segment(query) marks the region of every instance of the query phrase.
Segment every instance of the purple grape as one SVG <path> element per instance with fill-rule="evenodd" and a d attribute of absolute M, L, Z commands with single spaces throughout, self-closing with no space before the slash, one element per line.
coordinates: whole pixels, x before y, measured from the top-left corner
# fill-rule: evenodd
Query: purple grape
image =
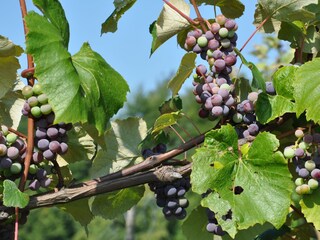
<path fill-rule="evenodd" d="M 299 176 L 303 178 L 305 178 L 309 176 L 309 171 L 305 168 L 301 168 L 298 173 Z"/>
<path fill-rule="evenodd" d="M 39 168 L 36 173 L 36 176 L 38 180 L 40 180 L 46 178 L 47 174 L 47 171 L 45 169 L 41 168 Z"/>
<path fill-rule="evenodd" d="M 259 128 L 257 124 L 250 124 L 248 127 L 248 131 L 250 135 L 255 136 L 258 134 L 259 130 Z"/>
<path fill-rule="evenodd" d="M 266 92 L 271 95 L 274 95 L 276 93 L 275 90 L 274 85 L 273 87 L 273 82 L 267 81 L 269 82 L 264 83 L 266 84 Z"/>
<path fill-rule="evenodd" d="M 227 80 L 225 78 L 221 77 L 216 79 L 216 83 L 220 86 L 225 83 L 227 83 Z"/>
<path fill-rule="evenodd" d="M 58 132 L 59 136 L 63 136 L 66 135 L 67 131 L 65 128 L 60 127 L 58 130 Z"/>
<path fill-rule="evenodd" d="M 48 124 L 46 120 L 47 119 L 41 118 L 39 120 L 35 121 L 35 126 L 41 128 L 47 128 Z"/>
<path fill-rule="evenodd" d="M 223 102 L 223 100 L 222 96 L 218 94 L 215 94 L 210 98 L 213 106 L 221 106 L 222 102 Z"/>
<path fill-rule="evenodd" d="M 203 103 L 205 103 L 207 99 L 208 98 L 209 98 L 213 95 L 211 93 L 207 91 L 203 91 L 203 92 L 200 96 L 202 104 Z"/>
<path fill-rule="evenodd" d="M 177 207 L 178 205 L 178 201 L 174 199 L 169 199 L 168 201 L 167 199 L 166 205 L 169 209 L 173 209 Z"/>
<path fill-rule="evenodd" d="M 56 156 L 56 154 L 49 149 L 45 150 L 43 153 L 43 157 L 48 160 L 54 160 Z"/>
<path fill-rule="evenodd" d="M 317 144 L 319 144 L 320 142 L 320 133 L 314 133 L 313 136 L 313 142 Z"/>
<path fill-rule="evenodd" d="M 200 118 L 207 118 L 209 115 L 209 111 L 206 110 L 201 108 L 201 110 L 200 108 L 198 114 Z"/>
<path fill-rule="evenodd" d="M 223 52 L 222 52 L 219 50 L 215 50 L 212 54 L 214 59 L 218 60 L 216 59 L 222 59 L 224 55 Z"/>
<path fill-rule="evenodd" d="M 295 156 L 300 157 L 300 158 L 304 156 L 305 154 L 304 150 L 300 148 L 297 148 L 295 151 Z"/>
<path fill-rule="evenodd" d="M 306 143 L 311 144 L 313 141 L 313 136 L 310 134 L 305 134 L 303 138 L 303 141 Z"/>
<path fill-rule="evenodd" d="M 51 113 L 48 115 L 47 115 L 45 119 L 47 123 L 47 125 L 49 125 L 53 124 L 55 117 L 54 113 L 53 112 Z"/>
<path fill-rule="evenodd" d="M 180 215 L 182 213 L 183 209 L 182 207 L 177 207 L 174 211 L 175 216 L 176 215 Z"/>
<path fill-rule="evenodd" d="M 51 141 L 49 144 L 49 149 L 54 153 L 58 153 L 60 150 L 60 143 L 57 141 Z"/>
<path fill-rule="evenodd" d="M 215 233 L 217 229 L 218 225 L 217 225 L 214 223 L 208 223 L 206 227 L 206 230 L 211 233 Z"/>
<path fill-rule="evenodd" d="M 59 133 L 58 129 L 54 127 L 51 127 L 47 129 L 47 136 L 51 139 L 56 139 L 58 137 Z"/>
<path fill-rule="evenodd" d="M 33 158 L 32 158 L 34 163 L 41 163 L 43 160 L 43 156 L 42 152 L 34 152 L 33 154 Z"/>
<path fill-rule="evenodd" d="M 163 214 L 167 217 L 170 217 L 172 215 L 172 211 L 169 209 L 171 208 L 165 207 L 162 209 Z"/>
<path fill-rule="evenodd" d="M 212 39 L 214 39 L 214 35 L 211 31 L 207 31 L 205 34 L 205 36 L 208 41 Z"/>
<path fill-rule="evenodd" d="M 44 151 L 48 149 L 49 147 L 49 140 L 45 139 L 40 139 L 37 144 L 37 146 L 40 150 Z"/>
<path fill-rule="evenodd" d="M 154 152 L 149 148 L 145 149 L 143 149 L 141 153 L 144 159 L 148 159 L 147 158 L 154 155 Z M 60 145 L 60 152 L 61 150 L 61 143 Z"/>
<path fill-rule="evenodd" d="M 162 143 L 157 144 L 153 149 L 153 152 L 163 154 L 161 153 L 165 153 L 167 151 L 167 147 L 166 144 Z"/>
<path fill-rule="evenodd" d="M 211 39 L 208 43 L 208 48 L 213 51 L 218 49 L 220 46 L 219 40 L 218 42 L 216 39 Z M 213 53 L 212 52 L 212 57 L 214 57 Z"/>
<path fill-rule="evenodd" d="M 60 149 L 59 154 L 63 155 L 64 154 L 68 151 L 68 146 L 65 142 L 61 142 L 60 145 Z"/>
<path fill-rule="evenodd" d="M 243 120 L 245 124 L 250 124 L 256 121 L 256 116 L 254 114 L 250 113 L 246 113 L 243 117 Z"/>
<path fill-rule="evenodd" d="M 223 110 L 221 106 L 214 106 L 211 111 L 213 116 L 216 117 L 218 117 L 222 115 L 223 114 Z"/>
<path fill-rule="evenodd" d="M 211 110 L 213 106 L 212 101 L 213 95 L 211 98 L 207 98 L 207 99 L 204 105 L 204 108 L 208 110 Z"/>
<path fill-rule="evenodd" d="M 193 35 L 196 39 L 197 38 L 201 37 L 203 33 L 201 29 L 196 29 L 193 31 Z"/>
<path fill-rule="evenodd" d="M 227 55 L 224 59 L 227 66 L 232 66 L 236 64 L 237 59 L 236 55 L 232 54 L 228 54 L 230 55 Z"/>
<path fill-rule="evenodd" d="M 222 106 L 223 110 L 223 116 L 228 116 L 228 115 L 230 111 L 229 107 L 225 105 Z"/>
<path fill-rule="evenodd" d="M 217 71 L 220 72 L 224 69 L 226 65 L 224 60 L 222 59 L 217 59 L 214 63 L 214 65 Z"/>
<path fill-rule="evenodd" d="M 179 205 L 184 208 L 187 208 L 189 206 L 189 202 L 188 199 L 184 198 L 180 198 L 179 201 Z"/>
<path fill-rule="evenodd" d="M 186 191 L 187 190 L 183 187 L 179 187 L 177 190 L 177 193 L 176 193 L 178 197 L 183 197 L 185 195 Z"/>
<path fill-rule="evenodd" d="M 312 178 L 319 180 L 320 180 L 320 169 L 316 169 L 318 168 L 314 169 L 313 169 L 311 173 Z"/>
<path fill-rule="evenodd" d="M 44 188 L 48 188 L 52 181 L 50 178 L 44 177 L 46 178 L 41 179 L 40 182 L 40 186 Z"/>
<path fill-rule="evenodd" d="M 177 191 L 177 190 L 174 186 L 170 185 L 167 185 L 164 190 L 166 196 L 169 197 L 174 197 L 176 195 Z"/>
<path fill-rule="evenodd" d="M 185 41 L 188 47 L 191 48 L 195 46 L 197 42 L 196 38 L 193 36 L 187 36 L 186 41 Z"/>
<path fill-rule="evenodd" d="M 47 137 L 47 130 L 44 128 L 39 128 L 41 127 L 37 128 L 36 133 L 35 131 L 35 136 L 39 139 L 43 139 Z"/>
<path fill-rule="evenodd" d="M 23 110 L 25 110 L 28 114 L 31 110 L 31 108 L 29 104 L 27 103 L 29 102 L 25 102 L 23 106 Z"/>
<path fill-rule="evenodd" d="M 201 64 L 197 66 L 196 69 L 196 73 L 200 76 L 205 75 L 207 71 L 207 70 L 206 66 L 205 66 Z"/>
<path fill-rule="evenodd" d="M 254 106 L 252 102 L 248 100 L 244 100 L 242 103 L 243 104 L 243 108 L 244 112 L 249 113 L 254 111 Z"/>
<path fill-rule="evenodd" d="M 234 20 L 230 19 L 228 19 L 225 23 L 224 25 L 226 29 L 227 28 L 229 30 L 233 30 L 236 25 L 236 22 Z"/>
<path fill-rule="evenodd" d="M 19 154 L 19 150 L 15 147 L 9 147 L 7 150 L 7 156 L 11 159 L 13 160 L 18 158 Z"/>
<path fill-rule="evenodd" d="M 229 96 L 229 91 L 226 89 L 220 88 L 218 92 L 218 93 L 223 99 L 227 99 Z"/>
<path fill-rule="evenodd" d="M 0 158 L 0 167 L 6 169 L 10 168 L 12 164 L 12 160 L 10 158 L 6 157 L 2 158 Z"/>
<path fill-rule="evenodd" d="M 220 24 L 219 24 L 215 22 L 216 23 L 212 23 L 211 27 L 211 31 L 214 33 L 218 33 L 221 27 L 220 28 Z"/>
<path fill-rule="evenodd" d="M 230 38 L 229 38 L 232 43 L 235 44 L 238 39 L 238 37 L 236 33 Z"/>
<path fill-rule="evenodd" d="M 235 104 L 235 100 L 230 94 L 229 97 L 225 99 L 224 103 L 225 103 L 226 106 L 230 107 L 234 105 Z"/>
<path fill-rule="evenodd" d="M 40 183 L 38 179 L 34 179 L 34 181 L 33 179 L 29 185 L 29 189 L 35 191 L 39 189 L 40 187 Z"/>
<path fill-rule="evenodd" d="M 203 90 L 203 84 L 198 84 L 198 85 L 194 87 L 194 92 L 198 95 L 200 96 L 202 94 Z"/>
<path fill-rule="evenodd" d="M 199 54 L 199 53 L 203 52 L 202 51 L 201 47 L 197 44 L 193 47 L 192 51 Z"/>

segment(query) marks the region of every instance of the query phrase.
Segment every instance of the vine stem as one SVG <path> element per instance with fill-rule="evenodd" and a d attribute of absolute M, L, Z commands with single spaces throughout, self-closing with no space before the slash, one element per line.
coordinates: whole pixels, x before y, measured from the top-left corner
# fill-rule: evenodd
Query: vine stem
<path fill-rule="evenodd" d="M 196 13 L 198 19 L 200 23 L 201 28 L 202 28 L 204 34 L 207 31 L 206 26 L 204 22 L 204 20 L 200 12 L 195 0 L 191 0 L 191 2 Z"/>
<path fill-rule="evenodd" d="M 265 23 L 269 20 L 271 16 L 269 14 L 269 16 L 265 18 L 255 30 L 247 40 L 244 44 L 239 51 L 241 52 L 253 37 Z"/>
<path fill-rule="evenodd" d="M 34 143 L 34 119 L 30 116 L 28 116 L 28 127 L 27 142 L 26 157 L 24 163 L 24 170 L 19 183 L 19 190 L 23 192 L 24 191 L 27 178 L 33 151 Z M 24 30 L 25 38 L 27 41 L 26 37 L 28 33 L 28 29 L 25 20 L 26 15 L 27 17 L 27 9 L 25 0 L 19 0 L 22 17 Z M 15 233 L 14 240 L 18 240 L 18 229 L 19 225 L 18 222 L 19 214 L 19 210 L 16 206 L 15 211 L 15 215 L 16 219 L 15 226 Z M 29 54 L 27 54 L 27 64 L 29 69 L 34 68 L 34 64 L 33 57 Z M 27 78 L 28 85 L 33 86 L 34 84 L 35 79 L 34 79 L 33 75 Z"/>
<path fill-rule="evenodd" d="M 13 133 L 22 138 L 27 139 L 27 136 L 20 132 L 10 127 L 9 126 L 8 130 Z"/>
<path fill-rule="evenodd" d="M 182 17 L 188 21 L 191 25 L 198 25 L 198 22 L 193 20 L 193 19 L 188 16 L 181 11 L 177 8 L 171 3 L 166 0 L 163 0 L 165 3 L 166 4 L 175 11 Z"/>

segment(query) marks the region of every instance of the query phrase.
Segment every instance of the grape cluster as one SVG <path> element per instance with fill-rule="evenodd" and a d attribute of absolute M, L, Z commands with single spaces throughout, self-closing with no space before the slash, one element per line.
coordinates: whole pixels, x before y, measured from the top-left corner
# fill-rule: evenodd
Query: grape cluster
<path fill-rule="evenodd" d="M 187 214 L 185 208 L 187 208 L 189 204 L 188 200 L 184 197 L 186 192 L 190 189 L 191 185 L 190 184 L 190 178 L 182 178 L 172 182 L 155 182 L 149 183 L 150 190 L 155 193 L 156 201 L 157 205 L 162 208 L 162 211 L 167 220 L 176 219 L 181 220 L 185 218 Z"/>
<path fill-rule="evenodd" d="M 207 223 L 206 229 L 207 231 L 216 235 L 221 236 L 225 235 L 226 233 L 221 227 L 218 223 L 218 222 L 215 216 L 215 213 L 208 208 L 206 210 L 208 221 L 208 225 Z M 232 218 L 232 213 L 230 209 L 227 214 L 221 217 L 225 221 L 230 221 Z"/>
<path fill-rule="evenodd" d="M 162 143 L 157 144 L 154 148 L 153 146 L 152 150 L 151 148 L 147 148 L 142 150 L 142 155 L 144 159 L 145 159 L 151 156 L 161 154 L 166 152 L 167 150 L 166 144 Z"/>
<path fill-rule="evenodd" d="M 295 145 L 289 146 L 284 149 L 284 156 L 288 159 L 292 159 L 293 162 L 296 168 L 296 172 L 299 176 L 295 179 L 296 189 L 296 193 L 302 195 L 306 194 L 310 194 L 319 187 L 320 175 L 320 133 L 308 134 L 304 134 L 303 130 L 295 130 L 295 135 L 297 138 Z"/>
<path fill-rule="evenodd" d="M 208 61 L 210 65 L 217 69 L 219 71 L 225 68 L 225 65 L 223 66 L 225 58 L 227 58 L 225 62 L 226 63 L 230 61 L 232 62 L 236 59 L 231 55 L 227 57 L 236 45 L 237 38 L 237 34 L 235 32 L 238 28 L 236 22 L 232 19 L 228 19 L 223 15 L 218 15 L 215 20 L 215 22 L 211 25 L 209 30 L 204 33 L 201 29 L 196 29 L 188 33 L 185 42 L 184 48 L 188 51 L 192 51 L 200 55 L 203 59 Z M 218 60 L 217 64 L 214 62 Z"/>
<path fill-rule="evenodd" d="M 26 149 L 27 147 L 25 141 L 13 133 L 9 132 L 9 130 L 6 126 L 2 125 L 0 133 L 0 179 L 6 179 L 15 180 L 21 177 L 24 167 L 23 163 L 25 159 L 26 155 Z M 51 182 L 51 178 L 48 178 L 46 170 L 43 168 L 46 166 L 42 165 L 33 163 L 30 166 L 29 171 L 28 180 L 30 180 L 29 187 L 32 190 L 36 190 L 40 188 L 40 186 L 45 188 L 49 186 Z"/>

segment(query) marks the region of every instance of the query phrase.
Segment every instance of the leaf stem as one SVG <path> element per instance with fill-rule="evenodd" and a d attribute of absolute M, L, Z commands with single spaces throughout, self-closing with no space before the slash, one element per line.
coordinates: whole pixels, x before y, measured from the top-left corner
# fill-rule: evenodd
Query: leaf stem
<path fill-rule="evenodd" d="M 171 3 L 166 0 L 163 0 L 165 3 L 166 4 L 179 14 L 179 15 L 185 19 L 192 25 L 198 25 L 198 22 L 193 20 L 193 19 L 188 16 L 181 11 L 177 8 Z"/>
<path fill-rule="evenodd" d="M 195 0 L 191 0 L 191 2 L 195 11 L 201 27 L 203 31 L 204 34 L 207 31 L 206 26 L 204 23 L 204 20 L 200 12 Z"/>
<path fill-rule="evenodd" d="M 269 17 L 265 18 L 255 30 L 244 44 L 239 51 L 241 52 L 245 47 L 248 43 L 258 31 L 270 18 L 272 16 L 267 16 Z"/>

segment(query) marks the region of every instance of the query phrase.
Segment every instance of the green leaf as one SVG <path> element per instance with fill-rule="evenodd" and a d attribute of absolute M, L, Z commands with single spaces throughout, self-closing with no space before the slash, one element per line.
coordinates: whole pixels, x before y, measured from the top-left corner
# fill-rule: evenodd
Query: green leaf
<path fill-rule="evenodd" d="M 152 134 L 158 133 L 159 132 L 164 129 L 177 123 L 177 122 L 181 117 L 181 112 L 179 111 L 175 112 L 174 112 L 163 114 L 159 117 L 156 120 L 153 127 Z"/>
<path fill-rule="evenodd" d="M 20 191 L 14 182 L 6 179 L 6 180 L 3 181 L 3 189 L 4 187 L 3 194 L 3 202 L 4 206 L 9 207 L 16 207 L 23 208 L 27 206 L 29 202 L 29 197 L 27 194 Z"/>
<path fill-rule="evenodd" d="M 208 5 L 212 5 L 220 7 L 222 14 L 226 16 L 228 18 L 237 18 L 243 15 L 243 14 L 245 7 L 239 0 L 196 0 L 197 5 L 205 4 Z"/>
<path fill-rule="evenodd" d="M 296 1 L 288 0 L 282 0 L 278 1 L 270 0 L 259 0 L 257 6 L 256 4 L 255 19 L 254 24 L 257 25 L 261 24 L 266 18 L 270 18 L 265 23 L 262 28 L 266 33 L 271 33 L 275 31 L 278 32 L 280 27 L 280 22 L 282 21 L 286 22 L 301 21 L 305 23 L 312 21 L 315 17 L 314 13 L 306 9 L 307 6 L 311 4 L 315 4 L 319 1 L 315 0 L 294 0 Z"/>
<path fill-rule="evenodd" d="M 115 9 L 112 13 L 106 20 L 102 25 L 101 32 L 101 34 L 110 32 L 115 33 L 118 27 L 118 22 L 124 13 L 132 7 L 136 1 L 137 0 L 115 0 L 114 3 Z"/>
<path fill-rule="evenodd" d="M 320 123 L 320 113 L 319 115 L 320 102 L 316 100 L 320 98 L 320 92 L 319 88 L 320 84 L 320 71 L 319 66 L 320 62 L 320 58 L 316 58 L 302 65 L 296 72 L 293 87 L 294 85 L 294 96 L 296 104 L 296 111 L 298 116 L 306 110 L 306 116 L 307 120 L 312 120 L 317 123 Z"/>
<path fill-rule="evenodd" d="M 144 186 L 137 187 L 129 188 L 124 189 L 114 192 L 95 197 L 91 205 L 91 209 L 92 213 L 96 216 L 100 216 L 106 219 L 112 219 L 116 217 L 120 214 L 124 213 L 139 202 L 142 197 L 143 197 L 145 190 Z"/>
<path fill-rule="evenodd" d="M 20 67 L 19 61 L 18 61 L 17 57 L 20 56 L 23 51 L 22 48 L 14 44 L 9 40 L 6 38 L 0 35 L 0 86 L 1 84 L 0 93 L 0 99 L 4 97 L 7 92 L 12 88 L 17 79 L 17 71 Z"/>
<path fill-rule="evenodd" d="M 273 82 L 277 95 L 280 95 L 288 99 L 292 100 L 294 99 L 293 95 L 294 87 L 293 89 L 293 84 L 294 78 L 296 71 L 299 68 L 296 66 L 284 66 L 276 71 L 273 75 Z"/>
<path fill-rule="evenodd" d="M 189 22 L 181 16 L 174 10 L 165 3 L 164 6 L 156 22 L 150 26 L 150 32 L 153 38 L 152 44 L 151 51 L 150 55 L 152 55 L 158 47 L 159 47 L 170 38 L 189 26 Z M 190 6 L 183 0 L 171 0 L 170 2 L 177 8 L 186 15 L 189 16 L 190 12 Z"/>
<path fill-rule="evenodd" d="M 57 0 L 33 0 L 34 5 L 40 10 L 43 14 L 52 24 L 59 31 L 61 36 L 63 40 L 63 45 L 67 48 L 68 48 L 69 38 L 69 25 L 65 16 L 64 11 L 59 1 Z"/>
<path fill-rule="evenodd" d="M 206 240 L 212 240 L 213 238 L 212 234 L 210 233 L 206 230 L 206 226 L 208 222 L 207 218 L 206 209 L 200 206 L 199 207 L 193 210 L 185 221 L 183 222 L 182 227 L 183 234 L 184 234 L 187 240 L 193 240 L 197 239 Z"/>
<path fill-rule="evenodd" d="M 248 79 L 241 77 L 242 78 L 237 78 L 235 81 L 235 89 L 236 97 L 237 95 L 240 99 L 240 101 L 243 101 L 247 99 L 248 93 L 252 91 L 250 84 L 250 81 Z"/>
<path fill-rule="evenodd" d="M 236 49 L 234 49 L 237 54 L 240 58 L 243 64 L 248 67 L 252 74 L 252 79 L 251 86 L 255 88 L 260 89 L 264 91 L 265 91 L 265 81 L 261 73 L 257 67 L 252 62 L 248 62 L 244 57 L 239 50 L 235 48 Z"/>
<path fill-rule="evenodd" d="M 68 213 L 77 221 L 83 226 L 87 226 L 91 221 L 94 217 L 90 210 L 88 200 L 88 198 L 84 198 L 86 199 L 82 199 L 68 203 L 69 204 L 64 204 L 60 206 L 61 209 Z"/>
<path fill-rule="evenodd" d="M 291 175 L 287 167 L 287 162 L 278 150 L 279 142 L 275 136 L 267 132 L 260 133 L 252 143 L 247 155 L 243 156 L 239 156 L 237 140 L 237 135 L 232 126 L 227 125 L 218 130 L 209 131 L 206 135 L 204 146 L 198 149 L 196 153 L 193 157 L 193 161 L 191 177 L 192 190 L 200 194 L 210 189 L 218 193 L 222 202 L 214 203 L 218 205 L 228 201 L 232 211 L 232 221 L 238 230 L 245 229 L 258 223 L 261 224 L 269 222 L 279 229 L 285 221 L 289 210 L 290 202 L 290 197 L 293 186 L 291 179 Z M 236 187 L 244 189 L 240 194 L 235 194 L 233 189 Z M 218 162 L 224 167 L 220 168 L 214 168 L 214 162 Z M 234 232 L 230 226 L 230 236 L 234 235 Z M 207 207 L 214 208 L 210 203 Z"/>
<path fill-rule="evenodd" d="M 1 108 L 0 115 L 1 123 L 9 127 L 11 127 L 15 129 L 18 129 L 21 119 L 22 121 L 22 116 L 21 109 L 22 109 L 25 102 L 22 95 L 18 89 L 14 88 L 6 93 L 6 95 L 1 99 L 0 100 L 0 110 Z M 20 85 L 22 83 L 24 87 L 24 84 L 20 81 L 18 81 L 16 86 Z"/>
<path fill-rule="evenodd" d="M 91 175 L 93 178 L 102 176 L 103 175 L 120 170 L 135 161 L 143 161 L 142 157 L 138 148 L 139 143 L 146 137 L 147 131 L 147 126 L 144 120 L 137 118 L 129 118 L 125 120 L 117 120 L 111 123 L 111 128 L 106 132 L 105 137 L 105 141 L 107 148 L 106 150 L 102 149 L 99 150 L 93 162 L 91 170 Z"/>
<path fill-rule="evenodd" d="M 175 97 L 171 98 L 160 105 L 159 110 L 161 114 L 175 112 L 182 109 L 182 101 L 180 97 L 178 96 L 173 96 Z"/>
<path fill-rule="evenodd" d="M 172 92 L 172 97 L 173 97 L 178 94 L 178 93 L 186 79 L 190 76 L 192 72 L 195 67 L 195 61 L 197 54 L 193 53 L 186 53 L 183 57 L 182 59 L 178 70 L 174 77 L 170 80 L 168 84 L 168 88 L 170 88 Z"/>
<path fill-rule="evenodd" d="M 60 31 L 46 18 L 34 12 L 30 12 L 26 18 L 26 22 L 29 29 L 27 44 L 27 52 L 33 55 L 37 67 L 35 73 L 42 86 L 44 92 L 48 95 L 49 101 L 55 113 L 55 121 L 57 122 L 88 123 L 95 126 L 100 134 L 104 133 L 108 121 L 123 105 L 123 103 L 126 99 L 126 94 L 129 89 L 127 84 L 120 74 L 113 69 L 100 55 L 92 50 L 88 43 L 84 43 L 80 51 L 71 57 L 65 46 Z"/>
<path fill-rule="evenodd" d="M 303 22 L 299 21 L 294 21 L 292 22 L 283 22 L 282 21 L 280 30 L 278 34 L 278 38 L 284 40 L 291 42 L 291 45 L 289 45 L 293 48 L 296 48 L 300 46 L 302 41 L 306 34 L 306 28 Z"/>
<path fill-rule="evenodd" d="M 273 96 L 271 96 L 265 93 L 260 93 L 257 100 L 255 109 L 256 111 L 256 115 L 260 123 L 265 124 L 287 113 L 291 112 L 295 112 L 295 104 L 289 99 L 279 95 Z"/>
<path fill-rule="evenodd" d="M 315 227 L 319 232 L 320 228 L 320 220 L 318 216 L 319 216 L 320 208 L 320 200 L 319 196 L 320 194 L 320 190 L 318 187 L 312 194 L 304 195 L 301 201 L 300 200 L 301 210 L 304 215 L 306 219 L 309 223 L 313 223 Z"/>
<path fill-rule="evenodd" d="M 68 132 L 68 152 L 64 155 L 62 156 L 58 155 L 58 158 L 63 158 L 66 162 L 71 163 L 84 160 L 92 160 L 97 150 L 93 139 L 84 131 L 82 127 L 75 125 L 72 130 Z"/>

